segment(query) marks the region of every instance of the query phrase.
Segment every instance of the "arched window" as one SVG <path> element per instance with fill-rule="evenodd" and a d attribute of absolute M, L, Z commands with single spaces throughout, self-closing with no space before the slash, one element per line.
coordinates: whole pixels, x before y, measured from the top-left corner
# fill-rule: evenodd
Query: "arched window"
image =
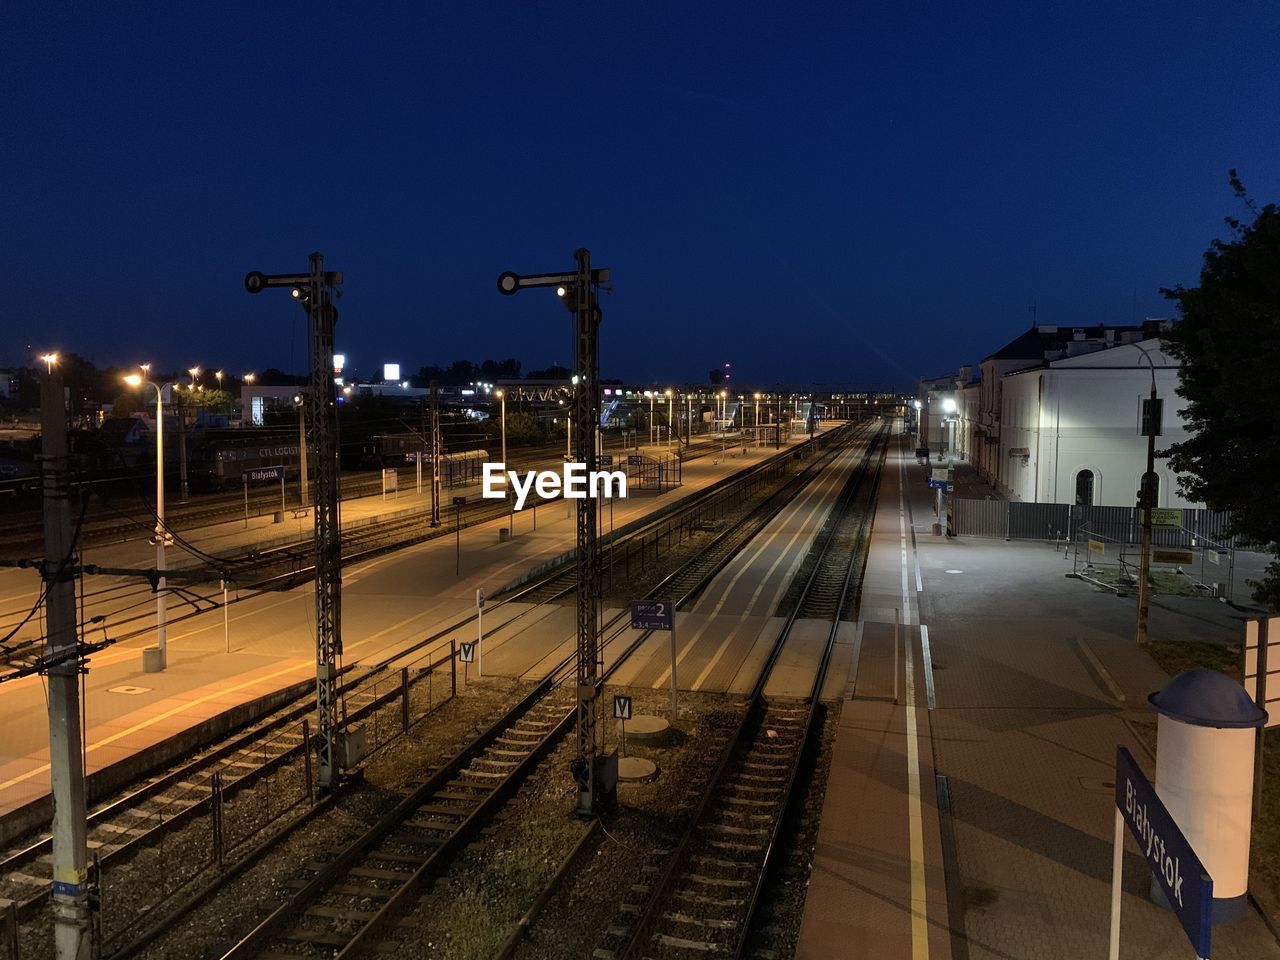
<path fill-rule="evenodd" d="M 1077 472 L 1075 486 L 1075 505 L 1092 506 L 1094 499 L 1094 474 L 1092 470 L 1086 469 Z"/>

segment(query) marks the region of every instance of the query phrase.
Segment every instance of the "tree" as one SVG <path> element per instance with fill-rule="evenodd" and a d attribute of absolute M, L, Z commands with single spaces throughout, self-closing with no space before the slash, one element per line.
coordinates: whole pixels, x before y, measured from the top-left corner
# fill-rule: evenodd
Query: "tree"
<path fill-rule="evenodd" d="M 1274 441 L 1280 408 L 1280 217 L 1280 208 L 1271 203 L 1259 210 L 1247 196 L 1234 169 L 1230 183 L 1252 217 L 1252 224 L 1226 217 L 1233 238 L 1213 241 L 1205 254 L 1198 287 L 1178 287 L 1161 291 L 1177 304 L 1180 320 L 1163 338 L 1166 351 L 1181 360 L 1179 396 L 1188 402 L 1184 412 L 1191 437 L 1169 448 L 1169 464 L 1183 476 L 1180 485 L 1184 495 L 1213 509 L 1231 511 L 1230 532 L 1280 558 L 1280 445 Z M 1260 581 L 1251 581 L 1256 601 L 1280 608 L 1280 562 L 1272 560 Z"/>
<path fill-rule="evenodd" d="M 127 419 L 144 410 L 143 402 L 136 391 L 126 391 L 117 395 L 112 404 L 111 418 Z"/>

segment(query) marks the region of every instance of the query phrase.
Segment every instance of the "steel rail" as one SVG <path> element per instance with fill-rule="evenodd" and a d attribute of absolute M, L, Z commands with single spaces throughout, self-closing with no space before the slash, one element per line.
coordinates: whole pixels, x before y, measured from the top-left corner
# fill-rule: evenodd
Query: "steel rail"
<path fill-rule="evenodd" d="M 513 729 L 555 690 L 574 676 L 575 653 L 559 661 L 523 699 L 400 802 L 372 828 L 355 841 L 222 956 L 222 960 L 241 960 L 258 952 L 281 933 L 285 926 L 304 914 L 311 903 L 339 883 L 360 860 L 378 860 L 375 847 L 422 808 L 429 799 L 445 790 L 506 731 Z M 335 957 L 352 957 L 407 901 L 450 855 L 471 840 L 476 830 L 503 803 L 554 744 L 571 727 L 577 707 L 565 708 L 549 730 L 488 793 L 484 794 L 470 810 L 458 809 L 457 814 L 464 817 L 385 898 L 385 903 L 352 934 L 343 936 Z M 659 596 L 689 568 L 701 563 L 703 571 L 696 584 L 677 601 L 677 606 L 688 602 L 726 566 L 748 541 L 790 502 L 790 490 L 807 482 L 832 457 L 861 434 L 855 431 L 853 436 L 827 438 L 836 442 L 834 448 L 795 476 L 751 512 L 754 528 L 745 536 L 746 522 L 719 535 L 699 556 L 689 560 L 650 591 L 649 596 Z M 652 631 L 644 631 L 627 645 L 601 677 L 600 686 L 609 680 L 620 666 L 652 636 Z M 602 632 L 615 631 L 603 641 L 606 646 L 629 630 L 628 614 L 620 613 L 608 622 Z M 722 546 L 721 557 L 711 552 Z"/>
<path fill-rule="evenodd" d="M 856 501 L 872 456 L 884 433 L 879 430 L 832 513 L 839 518 L 830 525 L 817 562 L 807 578 L 801 596 L 779 630 L 767 660 L 762 667 L 735 732 L 723 750 L 697 806 L 657 882 L 619 946 L 614 944 L 613 951 L 622 960 L 631 960 L 647 954 L 661 918 L 660 908 L 669 900 L 718 791 L 724 785 L 727 771 L 741 750 L 750 748 L 748 731 L 759 728 L 769 711 L 763 693 L 803 606 L 803 601 L 817 582 L 842 522 Z M 841 619 L 841 614 L 858 557 L 851 553 L 845 572 L 839 601 L 807 701 L 806 717 L 796 740 L 786 783 L 771 804 L 776 814 L 766 849 L 757 867 L 756 881 L 731 952 L 740 958 L 770 862 L 791 797 L 799 765 L 809 739 Z M 689 945 L 695 955 L 709 947 Z"/>

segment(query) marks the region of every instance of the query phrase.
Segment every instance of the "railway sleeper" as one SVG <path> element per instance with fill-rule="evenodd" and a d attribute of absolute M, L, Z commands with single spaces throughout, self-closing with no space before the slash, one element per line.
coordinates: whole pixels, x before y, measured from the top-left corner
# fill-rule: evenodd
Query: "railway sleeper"
<path fill-rule="evenodd" d="M 340 884 L 330 888 L 329 892 L 333 894 L 364 899 L 381 900 L 389 899 L 394 894 L 393 890 L 370 886 L 351 884 Z M 306 886 L 310 881 L 296 878 L 288 881 L 286 885 L 294 889 L 300 889 Z"/>
<path fill-rule="evenodd" d="M 737 869 L 746 865 L 740 860 L 728 860 L 723 858 L 723 856 L 713 856 L 709 854 L 693 854 L 690 859 L 696 863 L 709 865 L 709 867 L 718 867 L 724 869 Z"/>
<path fill-rule="evenodd" d="M 287 942 L 295 942 L 340 948 L 346 946 L 351 938 L 325 930 L 314 930 L 298 927 L 294 927 L 278 935 L 277 939 Z"/>
<path fill-rule="evenodd" d="M 685 890 L 672 892 L 673 897 L 711 907 L 725 909 L 739 909 L 746 905 L 746 900 L 741 898 L 724 899 L 711 897 Z"/>
<path fill-rule="evenodd" d="M 311 905 L 304 910 L 304 916 L 319 919 L 330 919 L 352 921 L 367 924 L 375 917 L 375 912 L 358 910 L 342 907 L 331 907 L 323 905 Z"/>
<path fill-rule="evenodd" d="M 745 827 L 735 826 L 718 822 L 711 822 L 702 826 L 703 829 L 714 832 L 732 836 L 759 837 L 764 831 L 757 827 Z"/>
<path fill-rule="evenodd" d="M 736 806 L 763 807 L 773 807 L 773 801 L 733 796 L 723 796 L 719 799 L 724 803 Z"/>
<path fill-rule="evenodd" d="M 681 880 L 702 885 L 720 888 L 748 889 L 751 885 L 750 881 L 744 879 L 715 877 L 703 874 L 690 873 L 681 875 Z M 726 860 L 720 858 L 698 857 L 699 860 L 710 860 L 715 865 L 724 868 L 740 868 L 747 865 L 739 862 Z"/>
<path fill-rule="evenodd" d="M 764 847 L 762 844 L 751 844 L 740 842 L 724 840 L 708 839 L 707 844 L 716 849 L 754 854 L 763 851 Z M 745 862 L 740 865 L 745 869 L 751 865 Z"/>
<path fill-rule="evenodd" d="M 406 870 L 402 871 L 362 866 L 358 866 L 347 870 L 349 876 L 375 880 L 384 880 L 402 882 L 411 875 L 411 871 Z"/>
<path fill-rule="evenodd" d="M 742 821 L 761 823 L 771 823 L 776 819 L 772 814 L 766 813 L 757 813 L 729 808 L 726 808 L 719 811 L 720 816 Z"/>
<path fill-rule="evenodd" d="M 462 820 L 446 821 L 439 821 L 411 819 L 405 821 L 403 825 L 411 829 L 424 831 L 430 833 L 449 835 L 456 831 Z"/>
<path fill-rule="evenodd" d="M 472 807 L 464 807 L 455 805 L 428 803 L 417 808 L 417 814 L 432 814 L 464 818 L 471 813 Z"/>
<path fill-rule="evenodd" d="M 693 925 L 710 929 L 734 929 L 740 926 L 740 922 L 736 920 L 726 919 L 697 917 L 689 914 L 674 912 L 664 913 L 664 919 L 683 924 Z"/>
<path fill-rule="evenodd" d="M 448 789 L 444 789 L 433 794 L 433 799 L 442 800 L 451 800 L 474 803 L 482 799 L 485 793 L 490 789 L 486 786 L 483 793 L 475 792 L 462 792 L 458 790 Z"/>
<path fill-rule="evenodd" d="M 698 951 L 704 953 L 716 952 L 721 948 L 715 943 L 703 941 L 696 941 L 664 934 L 656 934 L 654 938 L 661 945 L 672 948 Z"/>

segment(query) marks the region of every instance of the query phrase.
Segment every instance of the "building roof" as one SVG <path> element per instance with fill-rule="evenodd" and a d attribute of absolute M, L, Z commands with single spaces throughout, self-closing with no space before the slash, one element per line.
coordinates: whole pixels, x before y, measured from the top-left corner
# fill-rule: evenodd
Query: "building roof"
<path fill-rule="evenodd" d="M 1067 349 L 1069 344 L 1080 340 L 1104 343 L 1125 341 L 1141 337 L 1147 325 L 1099 325 L 1075 327 L 1044 325 L 1035 325 L 983 360 L 1019 360 L 1042 361 L 1048 353 Z"/>

